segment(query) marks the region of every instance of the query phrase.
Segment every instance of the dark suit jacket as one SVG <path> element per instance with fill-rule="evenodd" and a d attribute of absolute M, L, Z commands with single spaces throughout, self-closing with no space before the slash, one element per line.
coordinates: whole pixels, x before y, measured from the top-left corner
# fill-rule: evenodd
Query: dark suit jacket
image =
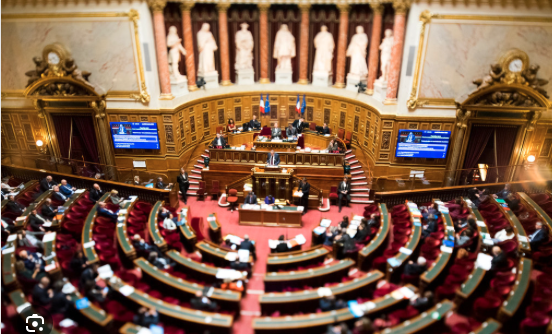
<path fill-rule="evenodd" d="M 422 231 L 423 238 L 428 236 L 432 233 L 437 231 L 438 228 L 437 221 L 432 219 L 428 221 L 427 228 Z"/>
<path fill-rule="evenodd" d="M 47 289 L 44 289 L 39 286 L 39 284 L 36 284 L 33 289 L 32 295 L 33 299 L 33 303 L 35 303 L 41 306 L 49 305 L 50 304 L 52 299 L 48 296 L 48 294 Z"/>
<path fill-rule="evenodd" d="M 508 263 L 506 254 L 503 252 L 493 258 L 491 262 L 492 266 L 491 267 L 492 270 L 494 270 L 506 267 Z"/>
<path fill-rule="evenodd" d="M 8 204 L 7 202 L 6 206 L 7 211 L 13 212 L 19 215 L 21 215 L 23 212 L 23 206 L 17 202 L 13 201 L 8 201 Z"/>
<path fill-rule="evenodd" d="M 242 241 L 239 247 L 239 249 L 249 250 L 250 251 L 250 255 L 252 255 L 253 259 L 256 260 L 256 252 L 255 245 L 249 240 L 245 240 L 243 241 Z"/>
<path fill-rule="evenodd" d="M 305 122 L 301 122 L 300 126 L 299 124 L 299 120 L 295 120 L 292 124 L 292 125 L 297 131 L 297 133 L 302 133 L 303 129 L 306 124 Z"/>
<path fill-rule="evenodd" d="M 95 189 L 91 189 L 93 190 L 90 190 L 90 194 L 89 197 L 92 202 L 96 202 L 100 200 L 100 198 L 104 195 L 104 191 L 102 190 L 99 191 Z"/>
<path fill-rule="evenodd" d="M 308 196 L 308 195 L 310 191 L 310 184 L 307 182 L 303 183 L 302 180 L 299 185 L 299 190 L 301 190 L 303 194 L 303 197 Z"/>
<path fill-rule="evenodd" d="M 421 265 L 414 263 L 410 264 L 406 264 L 404 270 L 404 274 L 410 276 L 417 276 L 422 274 L 427 268 L 426 266 Z"/>
<path fill-rule="evenodd" d="M 56 183 L 52 181 L 50 182 L 47 181 L 45 177 L 44 179 L 40 181 L 40 190 L 41 192 L 45 192 L 51 189 Z"/>
<path fill-rule="evenodd" d="M 165 213 L 161 212 L 158 215 L 158 220 L 161 222 L 167 218 L 169 218 L 171 213 L 169 211 Z"/>
<path fill-rule="evenodd" d="M 55 217 L 56 213 L 53 210 L 55 209 L 51 206 L 43 205 L 41 209 L 41 215 L 50 220 L 51 220 Z"/>
<path fill-rule="evenodd" d="M 330 128 L 328 127 L 326 128 L 322 128 L 321 133 L 321 134 L 326 135 L 326 134 L 330 134 Z"/>
<path fill-rule="evenodd" d="M 59 192 L 53 192 L 52 195 L 52 199 L 56 201 L 60 201 L 65 202 L 68 198 L 69 197 L 65 196 Z"/>
<path fill-rule="evenodd" d="M 51 300 L 51 307 L 49 311 L 52 314 L 65 314 L 65 313 L 69 308 L 71 306 L 71 302 L 68 301 L 65 294 L 62 292 L 54 292 L 54 294 Z"/>
<path fill-rule="evenodd" d="M 221 138 L 220 136 L 221 141 L 222 146 L 221 144 L 220 146 L 225 147 L 226 146 L 226 142 L 225 138 L 221 136 Z M 217 139 L 219 139 L 215 137 L 211 144 L 211 146 L 215 146 L 219 146 L 219 145 L 217 145 Z"/>
<path fill-rule="evenodd" d="M 366 227 L 362 229 L 358 229 L 356 234 L 354 238 L 355 241 L 361 242 L 365 240 L 368 235 L 370 231 L 370 227 Z"/>
<path fill-rule="evenodd" d="M 180 188 L 185 187 L 183 186 L 189 185 L 189 177 L 187 172 L 185 170 L 184 176 L 185 174 L 185 179 L 182 175 L 178 175 L 177 178 L 177 183 L 178 183 Z"/>
<path fill-rule="evenodd" d="M 276 247 L 276 253 L 288 252 L 289 250 L 289 246 L 288 248 L 287 242 L 280 242 Z"/>
<path fill-rule="evenodd" d="M 164 182 L 157 182 L 156 184 L 156 188 L 160 189 L 164 189 L 169 185 L 164 183 Z"/>
<path fill-rule="evenodd" d="M 533 238 L 530 242 L 531 249 L 537 249 L 544 243 L 548 240 L 548 233 L 546 229 L 545 228 L 541 228 L 541 229 Z"/>
<path fill-rule="evenodd" d="M 260 129 L 261 125 L 261 123 L 257 120 L 250 120 L 249 125 L 250 128 Z"/>
<path fill-rule="evenodd" d="M 30 214 L 28 218 L 28 223 L 29 223 L 32 230 L 35 231 L 40 231 L 40 227 L 42 226 L 44 222 L 33 214 Z"/>
<path fill-rule="evenodd" d="M 297 131 L 293 126 L 290 130 L 289 126 L 287 129 L 286 127 L 286 134 L 288 138 L 294 136 L 298 135 L 297 134 Z"/>
<path fill-rule="evenodd" d="M 244 201 L 244 204 L 257 204 L 257 196 L 255 195 L 250 195 L 252 196 L 247 196 Z"/>
<path fill-rule="evenodd" d="M 347 191 L 346 197 L 347 195 L 347 200 L 350 201 L 351 199 L 350 195 L 351 187 L 350 183 L 348 181 L 344 187 L 343 182 L 340 182 L 338 188 L 338 194 L 340 194 L 342 195 L 341 191 Z"/>
<path fill-rule="evenodd" d="M 115 222 L 117 221 L 117 214 L 115 213 L 110 212 L 108 209 L 102 208 L 98 208 L 98 215 L 104 216 L 109 218 Z"/>
<path fill-rule="evenodd" d="M 274 155 L 275 163 L 272 165 L 278 166 L 280 162 L 280 158 L 278 153 L 274 153 Z M 269 152 L 267 159 L 267 164 L 271 164 L 272 158 L 272 156 Z"/>

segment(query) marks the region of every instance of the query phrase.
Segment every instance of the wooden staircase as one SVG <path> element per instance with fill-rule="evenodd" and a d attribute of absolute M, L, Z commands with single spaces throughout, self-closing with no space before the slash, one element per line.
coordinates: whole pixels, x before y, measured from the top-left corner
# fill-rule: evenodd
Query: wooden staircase
<path fill-rule="evenodd" d="M 369 199 L 369 194 L 370 190 L 369 185 L 369 175 L 356 157 L 352 150 L 348 150 L 346 153 L 345 159 L 348 160 L 351 167 L 351 203 L 359 203 L 364 204 L 373 203 Z"/>

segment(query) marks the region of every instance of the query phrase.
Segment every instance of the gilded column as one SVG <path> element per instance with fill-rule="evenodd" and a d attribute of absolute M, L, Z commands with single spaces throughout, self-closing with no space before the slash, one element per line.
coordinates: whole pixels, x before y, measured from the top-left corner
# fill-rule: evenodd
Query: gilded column
<path fill-rule="evenodd" d="M 153 15 L 154 30 L 159 77 L 161 92 L 160 99 L 171 99 L 175 97 L 171 93 L 170 74 L 169 70 L 167 46 L 166 41 L 166 35 L 163 10 L 166 4 L 166 0 L 150 0 L 149 5 L 152 11 Z"/>
<path fill-rule="evenodd" d="M 344 88 L 345 86 L 344 82 L 345 78 L 346 54 L 347 43 L 348 27 L 348 18 L 350 6 L 346 4 L 339 4 L 338 7 L 340 11 L 340 20 L 338 41 L 337 48 L 336 75 L 336 81 L 334 87 L 337 88 Z"/>
<path fill-rule="evenodd" d="M 194 48 L 192 28 L 191 14 L 191 10 L 195 2 L 188 1 L 181 3 L 180 7 L 182 15 L 184 46 L 186 50 L 186 55 L 185 59 L 188 82 L 188 87 L 189 91 L 194 91 L 198 89 L 196 85 L 196 74 L 195 65 Z"/>
<path fill-rule="evenodd" d="M 394 1 L 393 6 L 395 11 L 393 31 L 394 38 L 389 67 L 388 82 L 386 97 L 386 102 L 392 102 L 396 101 L 397 96 L 400 73 L 404 41 L 405 27 L 406 20 L 407 4 L 404 2 Z"/>
<path fill-rule="evenodd" d="M 382 16 L 384 8 L 382 4 L 378 3 L 370 4 L 370 6 L 374 15 L 373 17 L 372 32 L 370 43 L 369 57 L 367 87 L 366 93 L 372 96 L 374 87 L 374 83 L 377 77 L 379 70 L 379 47 L 381 42 L 382 22 Z"/>
<path fill-rule="evenodd" d="M 270 83 L 268 68 L 268 11 L 270 7 L 270 3 L 263 3 L 258 5 L 260 15 L 259 19 L 260 37 L 260 83 L 263 84 Z"/>
<path fill-rule="evenodd" d="M 221 69 L 221 74 L 222 78 L 221 85 L 226 86 L 232 85 L 230 78 L 230 70 L 229 47 L 228 32 L 227 13 L 230 3 L 218 3 L 217 6 L 218 12 L 219 34 Z"/>
<path fill-rule="evenodd" d="M 309 36 L 309 12 L 311 5 L 309 4 L 300 4 L 299 7 L 301 11 L 301 22 L 300 45 L 299 73 L 299 79 L 298 84 L 308 84 L 308 54 L 309 46 L 308 42 Z"/>

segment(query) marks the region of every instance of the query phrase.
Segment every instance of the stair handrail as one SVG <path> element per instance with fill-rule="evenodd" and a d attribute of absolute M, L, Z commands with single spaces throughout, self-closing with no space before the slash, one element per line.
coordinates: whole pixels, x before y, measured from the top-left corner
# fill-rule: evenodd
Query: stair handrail
<path fill-rule="evenodd" d="M 367 169 L 367 171 L 365 169 L 365 173 L 367 172 L 367 179 L 369 179 L 369 181 L 370 187 L 371 187 L 373 176 L 373 172 L 371 168 L 369 163 L 365 163 L 365 165 Z M 362 146 L 360 142 L 357 137 L 357 139 L 355 139 L 357 143 L 357 147 L 361 149 L 364 152 L 365 156 L 369 154 L 370 154 L 370 152 Z M 367 160 L 366 158 L 363 160 Z"/>
<path fill-rule="evenodd" d="M 192 155 L 195 150 L 200 143 L 202 143 L 204 138 L 205 138 L 205 134 L 204 133 L 200 140 L 195 143 L 197 144 L 194 144 L 193 148 L 190 153 L 190 155 L 187 160 L 186 164 L 184 164 L 184 165 L 186 169 L 189 164 L 189 161 L 192 157 Z"/>
<path fill-rule="evenodd" d="M 234 185 L 237 185 L 241 182 L 245 184 L 245 181 L 249 180 L 247 179 L 252 179 L 252 177 L 251 175 L 247 175 L 247 176 L 241 178 L 231 183 L 226 185 L 226 192 L 228 193 L 229 188 L 232 188 L 236 186 Z"/>

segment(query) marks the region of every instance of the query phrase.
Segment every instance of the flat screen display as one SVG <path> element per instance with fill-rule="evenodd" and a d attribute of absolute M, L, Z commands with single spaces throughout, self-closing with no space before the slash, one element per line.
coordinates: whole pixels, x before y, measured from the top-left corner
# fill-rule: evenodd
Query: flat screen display
<path fill-rule="evenodd" d="M 119 149 L 159 149 L 159 140 L 157 128 L 157 123 L 129 122 L 110 122 L 110 127 L 114 145 L 114 148 Z"/>
<path fill-rule="evenodd" d="M 399 130 L 395 157 L 424 158 L 435 158 L 444 159 L 447 155 L 451 132 L 449 131 L 425 130 Z"/>

